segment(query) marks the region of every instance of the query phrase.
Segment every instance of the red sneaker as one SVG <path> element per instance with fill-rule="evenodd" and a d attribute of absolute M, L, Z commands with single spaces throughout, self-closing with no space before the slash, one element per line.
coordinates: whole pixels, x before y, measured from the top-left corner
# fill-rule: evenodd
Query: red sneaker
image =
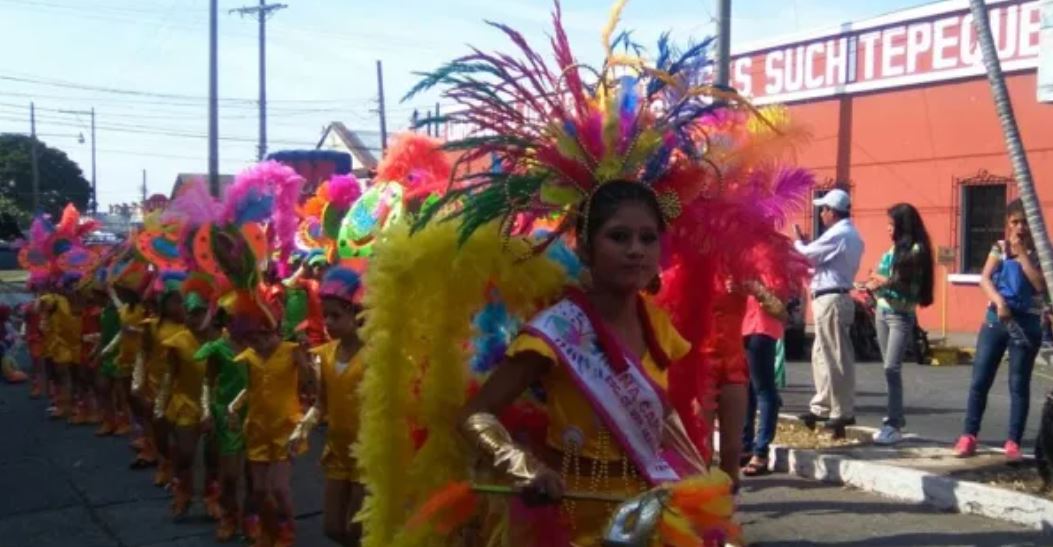
<path fill-rule="evenodd" d="M 1004 445 L 1005 456 L 1009 462 L 1020 462 L 1023 458 L 1019 444 L 1011 440 L 1007 440 Z"/>
<path fill-rule="evenodd" d="M 975 455 L 977 447 L 977 438 L 973 435 L 966 434 L 960 436 L 953 449 L 955 456 L 960 458 L 971 457 Z"/>

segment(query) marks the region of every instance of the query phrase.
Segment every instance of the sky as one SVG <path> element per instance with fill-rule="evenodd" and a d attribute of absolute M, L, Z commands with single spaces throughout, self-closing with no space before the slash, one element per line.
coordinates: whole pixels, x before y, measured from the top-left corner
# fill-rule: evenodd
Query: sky
<path fill-rule="evenodd" d="M 37 133 L 46 144 L 64 150 L 91 177 L 89 116 L 70 112 L 96 109 L 97 179 L 100 210 L 111 204 L 138 200 L 144 169 L 149 193 L 168 193 L 178 172 L 207 172 L 208 0 L 0 0 L 0 133 L 29 133 L 29 101 L 37 106 Z M 328 122 L 340 120 L 356 131 L 378 132 L 376 60 L 383 62 L 389 133 L 405 128 L 415 107 L 422 112 L 444 102 L 435 94 L 399 101 L 421 73 L 468 51 L 469 44 L 484 50 L 509 49 L 505 36 L 484 23 L 484 19 L 506 23 L 522 32 L 538 51 L 546 53 L 552 3 L 548 0 L 282 0 L 288 7 L 273 14 L 267 24 L 267 83 L 270 151 L 314 148 Z M 259 5 L 255 0 L 219 0 L 220 171 L 233 174 L 255 161 L 258 130 L 258 25 L 254 19 L 229 12 L 237 7 Z M 927 3 L 923 0 L 734 0 L 732 20 L 732 49 L 760 39 L 829 27 Z M 680 44 L 713 34 L 716 0 L 630 0 L 621 24 L 642 44 L 652 44 L 667 29 Z M 600 34 L 613 0 L 563 0 L 564 23 L 579 60 L 594 61 L 601 55 Z"/>

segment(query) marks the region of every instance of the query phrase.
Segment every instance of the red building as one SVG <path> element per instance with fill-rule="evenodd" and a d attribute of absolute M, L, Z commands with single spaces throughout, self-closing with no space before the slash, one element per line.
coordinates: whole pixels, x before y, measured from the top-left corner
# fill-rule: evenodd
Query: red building
<path fill-rule="evenodd" d="M 842 26 L 826 32 L 815 32 L 756 44 L 735 53 L 732 68 L 733 84 L 760 104 L 788 104 L 792 118 L 810 127 L 814 138 L 800 153 L 801 164 L 815 170 L 822 190 L 840 184 L 853 196 L 853 217 L 867 244 L 860 275 L 862 279 L 890 244 L 886 211 L 893 203 L 908 201 L 920 209 L 939 254 L 935 304 L 919 314 L 922 325 L 932 333 L 975 333 L 986 301 L 977 285 L 980 268 L 993 241 L 1001 237 L 1005 203 L 1016 195 L 1009 162 L 966 0 L 949 0 Z M 988 1 L 990 18 L 1017 117 L 1047 221 L 1053 221 L 1053 105 L 1038 102 L 1036 76 L 1040 55 L 1053 55 L 1053 51 L 1040 51 L 1040 1 Z M 809 215 L 799 220 L 805 231 L 816 230 L 816 220 Z"/>

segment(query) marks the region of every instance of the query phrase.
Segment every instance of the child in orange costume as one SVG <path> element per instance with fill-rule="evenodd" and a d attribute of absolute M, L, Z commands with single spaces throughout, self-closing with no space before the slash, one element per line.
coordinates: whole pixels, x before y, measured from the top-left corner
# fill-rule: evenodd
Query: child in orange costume
<path fill-rule="evenodd" d="M 358 479 L 357 465 L 351 449 L 357 441 L 360 404 L 358 390 L 364 371 L 359 352 L 363 345 L 358 335 L 361 311 L 361 283 L 358 274 L 349 268 L 337 267 L 327 272 L 319 288 L 327 332 L 333 340 L 311 349 L 319 365 L 320 373 L 319 396 L 315 405 L 306 414 L 294 434 L 294 441 L 305 440 L 310 430 L 323 415 L 327 418 L 328 425 L 322 461 L 326 476 L 324 507 L 324 529 L 328 538 L 341 545 L 358 545 L 361 537 L 361 525 L 352 521 L 361 508 L 365 493 L 364 487 Z"/>
<path fill-rule="evenodd" d="M 40 274 L 31 274 L 28 289 L 37 297 L 32 301 L 24 306 L 23 336 L 26 342 L 32 365 L 30 398 L 39 398 L 43 392 L 46 380 L 43 368 L 44 339 L 41 322 L 42 318 L 38 308 L 38 304 L 44 284 Z"/>
<path fill-rule="evenodd" d="M 246 405 L 248 409 L 244 425 L 244 431 L 255 505 L 262 508 L 268 500 L 273 500 L 276 514 L 272 520 L 265 510 L 261 544 L 268 544 L 270 532 L 275 531 L 274 546 L 292 546 L 295 542 L 294 514 L 290 487 L 291 457 L 306 451 L 306 446 L 293 437 L 302 416 L 299 398 L 301 381 L 310 385 L 313 375 L 306 352 L 296 343 L 282 342 L 273 311 L 265 309 L 258 296 L 243 294 L 234 314 L 231 329 L 233 337 L 245 341 L 248 348 L 236 357 L 236 361 L 246 363 L 248 370 L 248 385 L 228 407 L 228 423 L 233 429 L 240 426 L 239 410 Z"/>
<path fill-rule="evenodd" d="M 99 413 L 100 403 L 98 399 L 96 388 L 96 380 L 98 369 L 98 364 L 94 358 L 100 337 L 100 320 L 101 310 L 98 305 L 90 285 L 78 288 L 74 300 L 74 306 L 80 311 L 81 327 L 81 342 L 79 358 L 75 371 L 74 384 L 77 391 L 77 405 L 74 416 L 77 423 L 85 423 L 94 424 L 100 422 Z"/>

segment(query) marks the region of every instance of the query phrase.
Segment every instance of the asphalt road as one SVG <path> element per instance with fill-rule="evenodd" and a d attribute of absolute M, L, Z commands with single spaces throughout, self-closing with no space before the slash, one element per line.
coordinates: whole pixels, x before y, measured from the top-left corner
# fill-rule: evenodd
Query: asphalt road
<path fill-rule="evenodd" d="M 903 382 L 905 394 L 906 432 L 912 432 L 931 439 L 952 442 L 961 434 L 972 367 L 967 365 L 932 367 L 906 362 L 903 366 Z M 860 425 L 880 427 L 886 411 L 886 386 L 882 363 L 871 362 L 856 364 L 856 418 Z M 1008 367 L 1004 362 L 989 394 L 988 404 L 979 437 L 981 442 L 1000 447 L 1006 440 L 1009 418 Z M 789 362 L 787 366 L 787 386 L 782 392 L 783 405 L 782 412 L 796 414 L 807 411 L 809 401 L 814 393 L 810 362 Z M 1031 387 L 1031 408 L 1024 440 L 1025 445 L 1033 444 L 1039 422 L 1042 403 L 1046 393 L 1053 389 L 1053 371 L 1049 366 L 1036 364 Z"/>
<path fill-rule="evenodd" d="M 177 525 L 167 515 L 168 494 L 150 484 L 151 471 L 129 471 L 126 466 L 132 455 L 124 438 L 94 438 L 91 426 L 74 427 L 44 418 L 44 402 L 28 400 L 25 386 L 0 385 L 0 513 L 0 547 L 191 547 L 219 545 L 212 540 L 214 528 L 199 503 L 193 506 L 189 517 Z M 859 492 L 781 475 L 748 480 L 742 496 L 741 518 L 750 544 L 762 546 L 825 545 L 1045 545 L 1034 532 L 979 517 L 946 514 L 922 507 L 907 505 Z M 298 546 L 329 546 L 321 532 L 322 475 L 317 463 L 319 442 L 315 438 L 312 452 L 297 461 L 294 471 L 294 496 L 298 517 Z M 790 372 L 795 379 L 802 377 L 797 367 Z"/>

